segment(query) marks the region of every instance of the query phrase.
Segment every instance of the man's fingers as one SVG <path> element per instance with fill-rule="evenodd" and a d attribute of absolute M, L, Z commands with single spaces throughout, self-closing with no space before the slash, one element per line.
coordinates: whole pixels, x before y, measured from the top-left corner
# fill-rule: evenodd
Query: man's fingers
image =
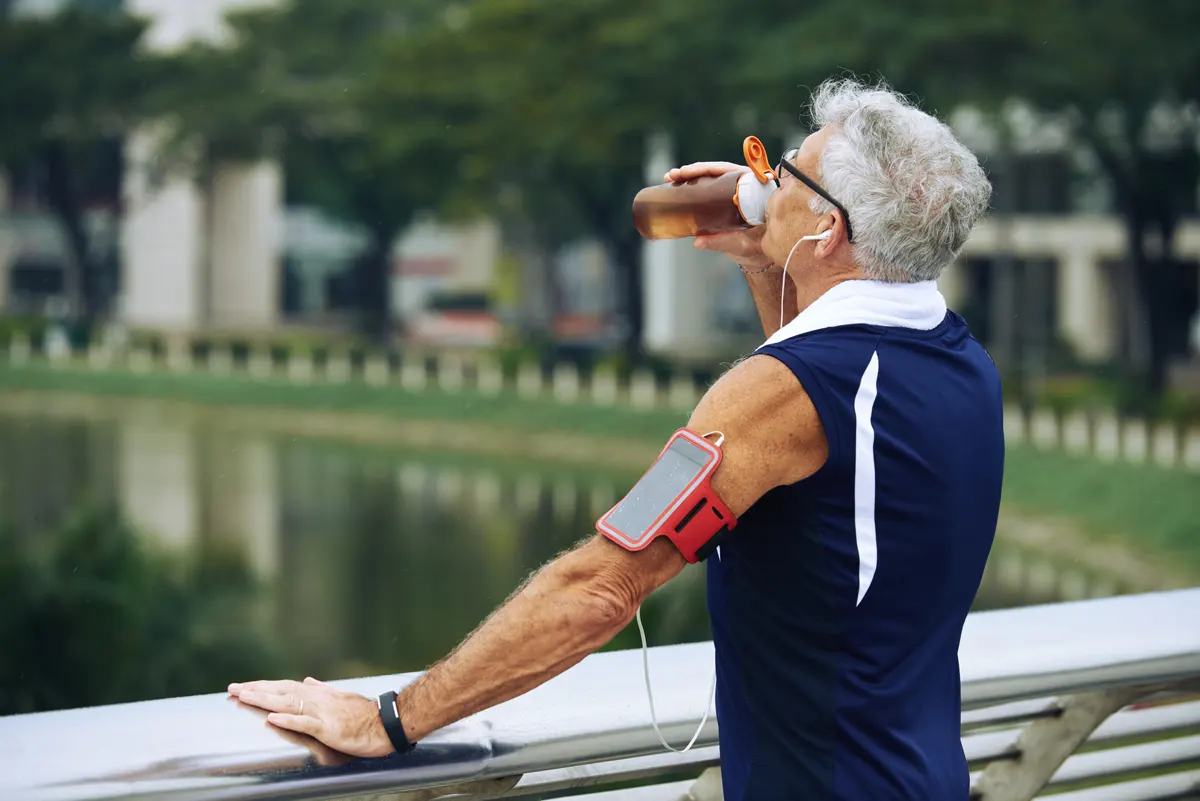
<path fill-rule="evenodd" d="M 732 246 L 736 246 L 744 244 L 744 236 L 739 232 L 726 232 L 721 233 L 696 236 L 694 241 L 695 247 L 699 249 L 722 250 Z"/>
<path fill-rule="evenodd" d="M 742 231 L 735 231 L 715 234 L 697 236 L 694 241 L 695 249 L 718 252 L 738 256 L 761 255 L 761 247 L 759 243 Z"/>
<path fill-rule="evenodd" d="M 323 682 L 312 677 L 307 677 L 304 681 L 304 685 L 315 686 L 324 686 L 326 682 Z"/>
<path fill-rule="evenodd" d="M 243 683 L 233 683 L 228 686 L 228 693 L 235 695 L 239 695 L 244 692 L 286 694 L 292 692 L 298 683 L 290 680 L 271 681 L 261 680 Z"/>
<path fill-rule="evenodd" d="M 306 715 L 298 715 L 283 713 L 272 713 L 267 716 L 267 720 L 270 724 L 286 730 L 298 732 L 318 738 L 323 725 L 320 719 Z"/>
<path fill-rule="evenodd" d="M 303 710 L 303 701 L 290 694 L 281 694 L 253 691 L 243 691 L 238 697 L 242 702 L 270 712 L 275 712 L 299 715 Z"/>
<path fill-rule="evenodd" d="M 702 177 L 716 177 L 732 171 L 743 171 L 747 169 L 744 165 L 740 165 L 730 162 L 723 162 L 712 161 L 694 163 L 675 168 L 665 174 L 664 181 L 668 183 L 675 183 L 687 181 Z"/>

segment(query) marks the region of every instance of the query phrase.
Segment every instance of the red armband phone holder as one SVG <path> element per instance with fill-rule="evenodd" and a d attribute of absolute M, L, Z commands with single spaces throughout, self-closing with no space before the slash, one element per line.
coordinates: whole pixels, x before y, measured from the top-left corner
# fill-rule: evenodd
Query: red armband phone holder
<path fill-rule="evenodd" d="M 722 460 L 721 447 L 685 428 L 675 432 L 651 467 L 625 497 L 596 522 L 598 531 L 617 544 L 630 551 L 643 550 L 658 536 L 667 536 L 691 564 L 704 560 L 716 549 L 723 534 L 736 526 L 736 517 L 711 488 L 711 479 Z"/>

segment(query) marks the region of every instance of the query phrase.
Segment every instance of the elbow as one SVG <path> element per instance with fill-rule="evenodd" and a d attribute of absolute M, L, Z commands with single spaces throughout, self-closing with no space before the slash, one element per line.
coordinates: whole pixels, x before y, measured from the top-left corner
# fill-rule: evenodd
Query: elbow
<path fill-rule="evenodd" d="M 594 623 L 595 628 L 614 636 L 632 621 L 640 605 L 621 593 L 605 587 L 597 587 L 586 593 L 589 619 Z"/>
<path fill-rule="evenodd" d="M 564 557 L 557 572 L 558 578 L 574 599 L 572 615 L 577 621 L 603 639 L 602 645 L 618 633 L 632 621 L 642 602 L 653 588 L 636 568 L 633 560 L 612 557 L 611 551 L 593 544 L 580 549 Z"/>
<path fill-rule="evenodd" d="M 632 621 L 643 599 L 641 593 L 634 583 L 619 576 L 600 574 L 585 585 L 583 594 L 588 611 L 588 616 L 596 628 L 607 633 L 608 637 L 614 636 Z"/>

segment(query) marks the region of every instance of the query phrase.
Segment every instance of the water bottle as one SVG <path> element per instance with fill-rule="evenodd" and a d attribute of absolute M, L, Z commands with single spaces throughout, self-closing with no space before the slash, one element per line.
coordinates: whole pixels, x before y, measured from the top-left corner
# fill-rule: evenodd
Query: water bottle
<path fill-rule="evenodd" d="M 777 187 L 776 176 L 767 158 L 765 148 L 757 137 L 751 136 L 744 141 L 743 152 L 749 170 L 732 172 L 716 177 L 706 177 L 676 184 L 670 183 L 644 188 L 635 197 L 633 204 L 633 218 L 638 231 L 646 240 L 675 239 L 747 229 L 765 222 L 767 200 Z"/>

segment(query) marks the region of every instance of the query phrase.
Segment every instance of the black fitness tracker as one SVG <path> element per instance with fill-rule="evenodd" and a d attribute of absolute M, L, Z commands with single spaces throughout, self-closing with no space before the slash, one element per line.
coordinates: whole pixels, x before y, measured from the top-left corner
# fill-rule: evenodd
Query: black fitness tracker
<path fill-rule="evenodd" d="M 398 694 L 394 691 L 389 691 L 377 697 L 376 701 L 382 722 L 389 739 L 397 752 L 402 754 L 414 749 L 414 744 L 410 742 L 404 729 L 398 711 L 396 700 Z"/>

